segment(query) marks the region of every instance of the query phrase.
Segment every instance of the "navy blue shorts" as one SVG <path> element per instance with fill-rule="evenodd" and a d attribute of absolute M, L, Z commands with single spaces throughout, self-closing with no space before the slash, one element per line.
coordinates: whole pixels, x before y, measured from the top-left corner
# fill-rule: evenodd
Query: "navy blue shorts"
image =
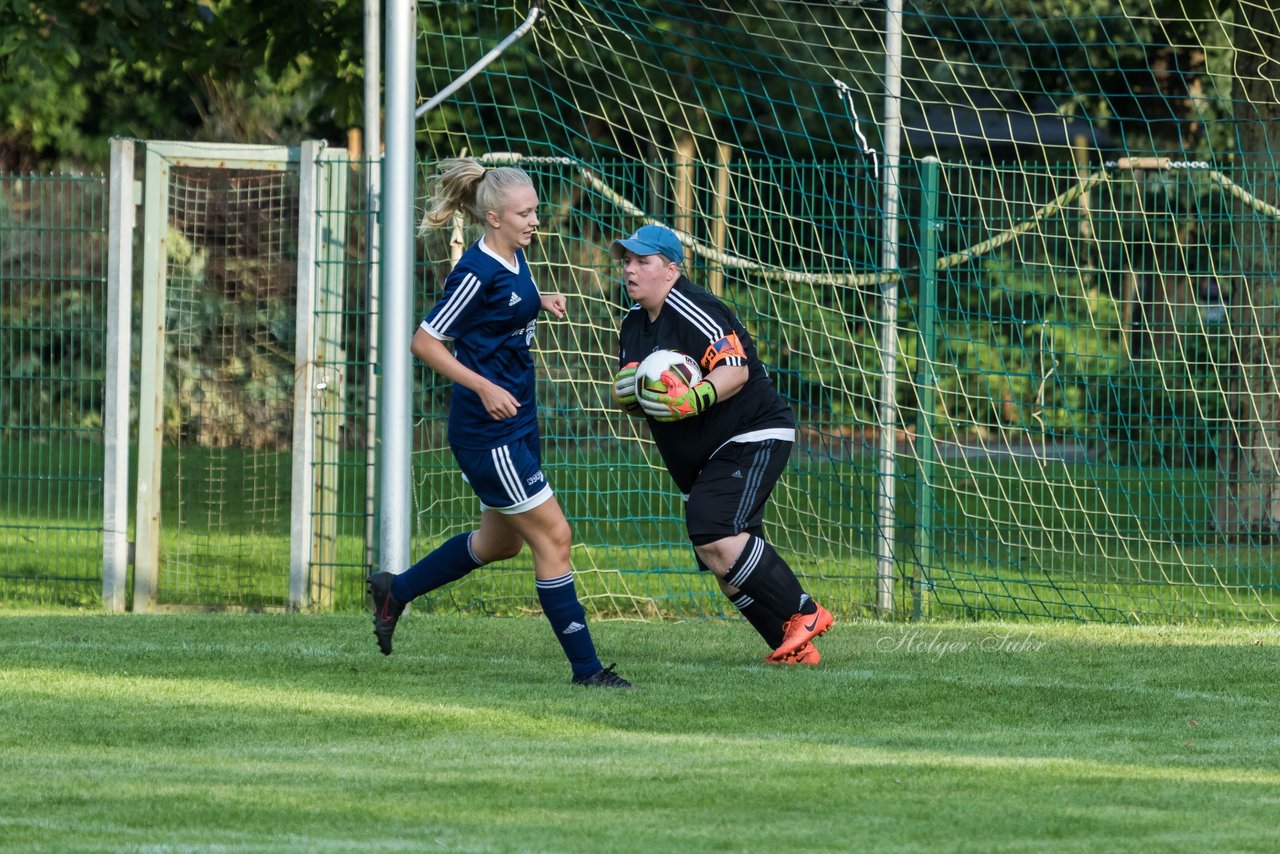
<path fill-rule="evenodd" d="M 762 530 L 765 506 L 774 488 L 784 471 L 793 443 L 772 439 L 767 441 L 745 443 L 731 442 L 717 450 L 699 473 L 688 495 L 685 509 L 687 530 L 692 545 L 702 545 L 746 531 L 758 534 Z"/>
<path fill-rule="evenodd" d="M 552 497 L 553 492 L 541 469 L 539 432 L 532 431 L 508 444 L 485 450 L 475 450 L 453 447 L 452 452 L 465 480 L 481 501 L 482 509 L 507 514 L 518 514 L 534 508 Z"/>

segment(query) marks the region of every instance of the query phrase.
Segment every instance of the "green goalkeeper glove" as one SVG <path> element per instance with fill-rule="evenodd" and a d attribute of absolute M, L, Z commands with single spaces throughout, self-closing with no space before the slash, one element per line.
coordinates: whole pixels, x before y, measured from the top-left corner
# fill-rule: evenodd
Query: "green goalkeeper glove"
<path fill-rule="evenodd" d="M 717 390 L 713 383 L 706 380 L 699 382 L 691 387 L 675 372 L 668 370 L 660 374 L 666 389 L 665 393 L 641 387 L 637 395 L 640 406 L 646 414 L 661 422 L 672 422 L 695 416 L 703 412 L 717 401 Z"/>
<path fill-rule="evenodd" d="M 612 392 L 615 401 L 623 410 L 632 415 L 642 415 L 641 405 L 637 399 L 636 384 L 636 372 L 639 362 L 631 362 L 625 366 L 615 375 Z"/>

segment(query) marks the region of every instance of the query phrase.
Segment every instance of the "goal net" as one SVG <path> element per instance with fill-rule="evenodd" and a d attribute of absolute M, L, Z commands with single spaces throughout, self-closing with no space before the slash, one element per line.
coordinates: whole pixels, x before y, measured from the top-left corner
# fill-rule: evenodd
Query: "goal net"
<path fill-rule="evenodd" d="M 586 601 L 608 615 L 723 614 L 732 610 L 696 566 L 682 530 L 683 510 L 641 425 L 615 412 L 607 393 L 625 297 L 607 248 L 644 222 L 663 222 L 685 237 L 690 278 L 722 296 L 746 322 L 776 383 L 797 411 L 801 436 L 772 502 L 768 534 L 824 602 L 850 616 L 873 610 L 888 553 L 896 614 L 1054 617 L 1087 620 L 1275 619 L 1280 521 L 1280 325 L 1274 245 L 1280 236 L 1280 82 L 1269 59 L 1280 49 L 1277 13 L 1259 3 L 1216 12 L 1202 4 L 990 2 L 912 4 L 895 18 L 880 3 L 752 1 L 701 4 L 547 0 L 530 31 L 418 120 L 424 179 L 436 161 L 463 153 L 522 166 L 536 178 L 544 210 L 532 258 L 540 288 L 571 295 L 568 318 L 543 325 L 539 338 L 540 399 L 547 468 L 575 529 L 574 564 Z M 417 84 L 424 104 L 532 16 L 528 2 L 420 3 Z M 454 471 L 444 438 L 447 387 L 423 369 L 416 384 L 415 553 L 473 524 L 478 507 Z M 508 612 L 537 607 L 526 572 L 484 572 L 434 599 L 434 606 Z M 417 306 L 425 313 L 460 247 L 477 235 L 445 231 L 425 237 Z"/>

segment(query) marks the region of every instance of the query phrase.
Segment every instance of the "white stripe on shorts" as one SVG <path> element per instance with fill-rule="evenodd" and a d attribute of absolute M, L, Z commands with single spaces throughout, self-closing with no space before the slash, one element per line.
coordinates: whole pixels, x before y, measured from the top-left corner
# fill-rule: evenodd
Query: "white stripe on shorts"
<path fill-rule="evenodd" d="M 495 468 L 511 502 L 515 504 L 519 504 L 527 499 L 528 495 L 518 472 L 513 464 L 508 446 L 505 445 L 491 450 L 491 454 Z"/>

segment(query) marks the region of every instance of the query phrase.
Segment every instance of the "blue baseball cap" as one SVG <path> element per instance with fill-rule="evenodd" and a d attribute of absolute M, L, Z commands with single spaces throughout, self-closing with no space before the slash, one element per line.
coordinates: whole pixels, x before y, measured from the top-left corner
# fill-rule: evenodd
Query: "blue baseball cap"
<path fill-rule="evenodd" d="M 615 241 L 611 248 L 611 256 L 616 260 L 620 260 L 628 249 L 637 255 L 644 256 L 659 254 L 678 265 L 683 263 L 683 248 L 675 233 L 666 227 L 658 225 L 646 225 L 639 228 L 628 238 Z"/>

